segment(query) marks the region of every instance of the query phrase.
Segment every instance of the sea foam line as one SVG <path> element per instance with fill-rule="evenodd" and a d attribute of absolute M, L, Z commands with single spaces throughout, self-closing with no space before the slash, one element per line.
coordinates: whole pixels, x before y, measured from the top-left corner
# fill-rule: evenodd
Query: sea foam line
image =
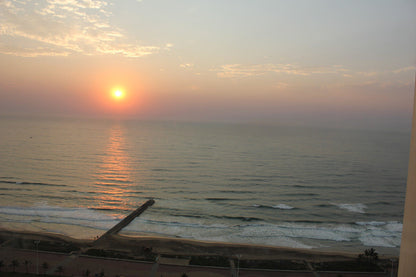
<path fill-rule="evenodd" d="M 119 219 L 116 217 L 97 212 L 93 209 L 85 208 L 65 208 L 56 206 L 42 205 L 39 206 L 25 207 L 0 206 L 0 214 L 12 216 L 38 217 L 43 218 L 57 218 L 61 220 L 66 220 L 68 221 L 73 220 L 96 221 L 113 221 Z"/>
<path fill-rule="evenodd" d="M 341 209 L 349 211 L 349 212 L 360 213 L 364 214 L 365 213 L 365 209 L 367 209 L 367 207 L 366 205 L 361 203 L 349 204 L 348 203 L 342 204 L 338 204 L 334 203 L 331 205 L 334 205 Z"/>
<path fill-rule="evenodd" d="M 358 222 L 346 224 L 328 223 L 285 222 L 273 223 L 263 221 L 259 219 L 254 222 L 248 222 L 246 218 L 233 217 L 232 221 L 224 217 L 220 217 L 225 220 L 218 224 L 218 218 L 194 218 L 163 215 L 159 216 L 146 214 L 133 221 L 130 225 L 126 227 L 126 231 L 144 233 L 149 233 L 214 241 L 259 243 L 269 245 L 296 247 L 318 247 L 325 245 L 325 241 L 342 242 L 357 242 L 367 246 L 400 247 L 402 223 L 393 221 L 389 222 L 378 221 Z M 65 225 L 72 225 L 103 230 L 107 229 L 118 222 L 119 218 L 87 208 L 66 208 L 43 204 L 38 206 L 26 207 L 0 206 L 0 221 L 8 222 L 58 224 L 65 230 Z"/>
<path fill-rule="evenodd" d="M 272 206 L 266 205 L 254 204 L 253 207 L 260 208 L 271 208 L 275 209 L 290 210 L 295 208 L 293 207 L 285 204 L 271 205 Z"/>

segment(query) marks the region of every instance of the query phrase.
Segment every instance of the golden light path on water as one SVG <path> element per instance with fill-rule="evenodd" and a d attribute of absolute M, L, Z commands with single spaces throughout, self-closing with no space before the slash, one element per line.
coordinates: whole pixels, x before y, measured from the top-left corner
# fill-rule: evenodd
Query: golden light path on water
<path fill-rule="evenodd" d="M 130 205 L 127 196 L 132 192 L 131 188 L 132 183 L 130 163 L 130 158 L 127 153 L 125 145 L 126 145 L 125 138 L 122 126 L 116 124 L 111 127 L 107 146 L 100 165 L 96 174 L 95 191 L 97 195 L 95 201 L 95 208 L 106 210 L 111 210 L 115 209 L 124 210 L 128 210 Z"/>

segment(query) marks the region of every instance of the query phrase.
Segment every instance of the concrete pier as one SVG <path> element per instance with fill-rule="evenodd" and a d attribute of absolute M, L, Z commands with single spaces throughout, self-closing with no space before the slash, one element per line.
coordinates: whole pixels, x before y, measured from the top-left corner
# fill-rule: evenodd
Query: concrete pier
<path fill-rule="evenodd" d="M 151 199 L 146 202 L 141 206 L 137 209 L 135 210 L 117 224 L 110 229 L 99 238 L 96 242 L 100 241 L 101 240 L 110 235 L 116 234 L 129 224 L 132 221 L 142 213 L 149 207 L 153 205 L 155 201 Z"/>

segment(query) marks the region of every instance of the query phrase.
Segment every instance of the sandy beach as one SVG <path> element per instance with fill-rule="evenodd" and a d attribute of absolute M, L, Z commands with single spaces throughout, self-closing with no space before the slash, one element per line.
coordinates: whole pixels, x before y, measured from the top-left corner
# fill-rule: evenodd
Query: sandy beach
<path fill-rule="evenodd" d="M 182 276 L 184 273 L 189 276 L 236 276 L 240 261 L 253 261 L 270 262 L 299 267 L 294 271 L 281 271 L 279 276 L 315 276 L 316 271 L 309 266 L 327 262 L 345 262 L 355 260 L 358 255 L 349 253 L 341 253 L 277 247 L 271 247 L 256 245 L 206 242 L 193 240 L 161 237 L 132 237 L 117 235 L 111 235 L 99 240 L 80 240 L 56 234 L 27 232 L 1 229 L 0 234 L 0 259 L 3 263 L 2 271 L 12 271 L 12 261 L 17 260 L 20 264 L 14 269 L 18 272 L 36 273 L 36 265 L 39 265 L 38 271 L 42 273 L 71 276 L 124 276 Z M 190 265 L 197 257 L 215 257 L 226 262 L 226 267 L 216 266 L 205 267 Z M 276 276 L 277 271 L 268 269 L 239 269 L 239 276 Z M 385 276 L 386 272 L 382 273 L 367 273 L 363 275 L 355 274 L 350 276 Z M 318 276 L 338 276 L 325 272 L 321 272 Z M 381 260 L 389 261 L 392 257 L 382 256 Z M 37 248 L 34 242 L 39 241 Z M 349 276 L 344 272 L 342 276 Z M 47 266 L 43 266 L 46 261 Z"/>

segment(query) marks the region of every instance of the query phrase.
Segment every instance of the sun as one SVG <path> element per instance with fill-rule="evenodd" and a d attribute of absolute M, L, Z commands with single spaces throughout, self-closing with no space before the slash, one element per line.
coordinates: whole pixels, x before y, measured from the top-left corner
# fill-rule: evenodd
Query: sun
<path fill-rule="evenodd" d="M 124 93 L 123 90 L 119 89 L 115 89 L 112 94 L 115 99 L 122 99 L 124 97 Z"/>

